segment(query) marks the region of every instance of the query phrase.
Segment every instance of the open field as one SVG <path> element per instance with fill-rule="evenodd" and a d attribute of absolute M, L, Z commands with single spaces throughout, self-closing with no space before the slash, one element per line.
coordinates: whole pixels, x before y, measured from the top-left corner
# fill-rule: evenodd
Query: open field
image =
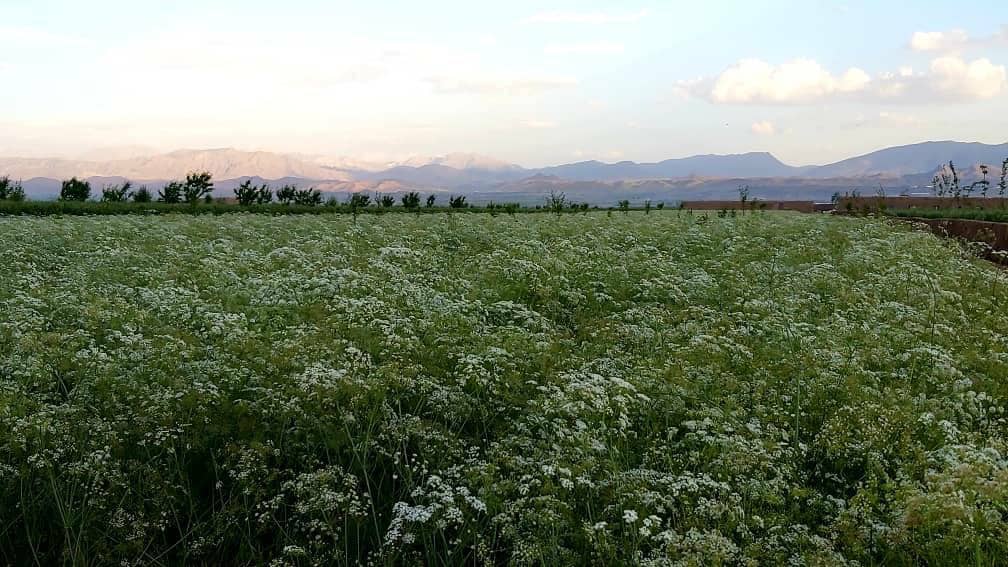
<path fill-rule="evenodd" d="M 1008 556 L 1008 275 L 938 238 L 881 220 L 781 213 L 720 218 L 669 212 L 568 215 L 409 215 L 325 216 L 0 217 L 0 564 L 464 564 L 955 564 L 990 565 Z"/>

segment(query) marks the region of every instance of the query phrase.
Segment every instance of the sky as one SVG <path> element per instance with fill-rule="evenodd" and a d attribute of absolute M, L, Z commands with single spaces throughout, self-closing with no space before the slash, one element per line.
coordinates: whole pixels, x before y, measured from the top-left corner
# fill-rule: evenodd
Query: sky
<path fill-rule="evenodd" d="M 648 161 L 699 154 L 769 151 L 790 165 L 827 163 L 884 147 L 930 140 L 1008 142 L 1008 14 L 998 0 L 931 1 L 845 1 L 568 2 L 557 0 L 492 2 L 436 1 L 202 0 L 0 0 L 0 156 L 77 157 L 136 146 L 158 150 L 229 147 L 383 161 L 469 151 L 532 167 L 590 159 Z"/>

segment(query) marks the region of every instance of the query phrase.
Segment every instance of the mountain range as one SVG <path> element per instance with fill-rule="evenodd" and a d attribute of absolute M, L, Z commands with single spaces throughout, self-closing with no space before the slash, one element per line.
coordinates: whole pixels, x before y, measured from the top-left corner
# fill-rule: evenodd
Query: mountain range
<path fill-rule="evenodd" d="M 995 178 L 1000 174 L 1002 161 L 1008 158 L 1008 143 L 997 145 L 942 140 L 888 148 L 825 165 L 795 167 L 782 162 L 769 153 L 761 152 L 727 155 L 700 155 L 651 163 L 586 161 L 532 169 L 475 154 L 458 153 L 386 163 L 365 162 L 343 158 L 229 149 L 183 150 L 159 154 L 131 148 L 112 153 L 121 159 L 0 158 L 0 174 L 24 180 L 26 191 L 33 198 L 53 197 L 59 190 L 59 180 L 75 176 L 88 179 L 98 186 L 127 178 L 156 188 L 169 180 L 184 177 L 187 172 L 206 169 L 216 178 L 218 194 L 225 195 L 241 180 L 252 177 L 278 184 L 312 185 L 331 193 L 374 191 L 396 193 L 411 190 L 470 194 L 477 199 L 519 198 L 532 202 L 552 190 L 564 190 L 571 196 L 605 202 L 638 194 L 644 198 L 727 198 L 741 182 L 753 186 L 754 195 L 764 199 L 828 197 L 835 189 L 877 188 L 880 183 L 895 191 L 920 189 L 943 163 L 954 161 L 967 177 L 982 163 L 987 164 Z"/>

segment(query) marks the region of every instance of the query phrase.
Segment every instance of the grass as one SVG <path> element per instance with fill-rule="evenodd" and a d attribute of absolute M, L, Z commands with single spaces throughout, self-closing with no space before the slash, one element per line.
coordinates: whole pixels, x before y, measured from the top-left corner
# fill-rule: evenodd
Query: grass
<path fill-rule="evenodd" d="M 188 215 L 0 218 L 0 538 L 0 563 L 11 564 L 628 564 L 998 564 L 1008 553 L 1008 334 L 1008 275 L 927 234 L 873 219 L 781 214 L 719 218 L 666 211 L 649 215 L 369 215 L 354 221 L 347 216 Z"/>
<path fill-rule="evenodd" d="M 965 208 L 925 209 L 915 209 L 906 209 L 886 211 L 892 215 L 902 217 L 937 218 L 946 219 L 964 219 L 994 222 L 1008 222 L 1008 209 L 987 209 Z"/>
<path fill-rule="evenodd" d="M 313 206 L 303 205 L 286 205 L 277 203 L 245 206 L 234 203 L 217 202 L 207 203 L 203 202 L 193 205 L 183 203 L 179 204 L 122 202 L 35 200 L 29 201 L 18 201 L 0 200 L 0 216 L 93 216 L 138 215 L 144 216 L 174 214 L 218 215 L 240 213 L 249 213 L 273 215 L 292 215 L 352 214 L 353 210 L 344 203 Z M 358 214 L 410 213 L 429 214 L 480 212 L 499 214 L 507 214 L 502 203 L 491 208 L 486 206 L 469 206 L 457 209 L 441 206 L 410 209 L 401 206 L 381 207 L 374 205 L 357 209 Z M 545 212 L 532 206 L 514 206 L 513 213 Z M 587 211 L 566 209 L 563 214 L 583 213 Z M 641 207 L 633 207 L 629 210 L 641 210 Z"/>

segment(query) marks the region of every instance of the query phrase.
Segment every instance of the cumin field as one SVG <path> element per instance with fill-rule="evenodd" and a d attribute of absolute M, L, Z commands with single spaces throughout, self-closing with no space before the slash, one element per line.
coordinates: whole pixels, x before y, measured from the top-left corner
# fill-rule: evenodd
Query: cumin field
<path fill-rule="evenodd" d="M 932 236 L 879 220 L 784 214 L 707 218 L 665 211 L 653 214 L 360 216 L 219 216 L 2 218 L 0 227 L 0 564 L 502 564 L 529 565 L 994 564 L 1008 556 L 1008 276 Z"/>

